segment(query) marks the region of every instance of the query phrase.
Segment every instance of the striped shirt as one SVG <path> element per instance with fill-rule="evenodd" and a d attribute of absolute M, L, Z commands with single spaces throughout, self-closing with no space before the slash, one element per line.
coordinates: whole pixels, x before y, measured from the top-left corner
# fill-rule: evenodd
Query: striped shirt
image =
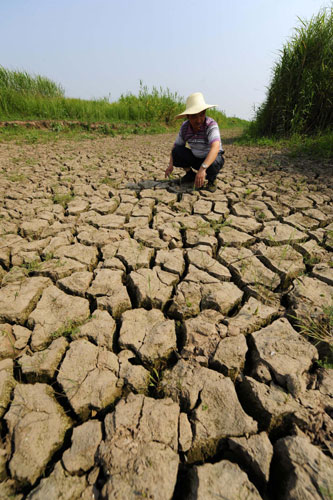
<path fill-rule="evenodd" d="M 194 156 L 201 158 L 205 158 L 209 152 L 213 142 L 220 141 L 220 151 L 223 152 L 221 139 L 218 125 L 215 120 L 209 117 L 206 117 L 204 122 L 199 131 L 195 133 L 188 119 L 182 124 L 178 135 L 174 144 L 174 146 L 185 146 L 187 142 Z"/>

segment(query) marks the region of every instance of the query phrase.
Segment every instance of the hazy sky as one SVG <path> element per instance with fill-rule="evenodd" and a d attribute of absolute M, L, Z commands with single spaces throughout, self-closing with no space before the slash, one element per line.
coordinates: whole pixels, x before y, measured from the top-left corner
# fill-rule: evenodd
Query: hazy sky
<path fill-rule="evenodd" d="M 64 87 L 66 96 L 86 99 L 108 97 L 116 101 L 122 93 L 138 93 L 140 79 L 150 88 L 154 86 L 167 88 L 185 97 L 196 91 L 202 91 L 207 103 L 216 104 L 228 115 L 249 119 L 253 116 L 253 108 L 263 102 L 273 66 L 284 43 L 292 36 L 294 27 L 298 25 L 298 18 L 309 19 L 323 7 L 332 4 L 321 0 L 130 0 L 0 0 L 0 64 L 8 69 L 17 69 L 49 77 Z"/>

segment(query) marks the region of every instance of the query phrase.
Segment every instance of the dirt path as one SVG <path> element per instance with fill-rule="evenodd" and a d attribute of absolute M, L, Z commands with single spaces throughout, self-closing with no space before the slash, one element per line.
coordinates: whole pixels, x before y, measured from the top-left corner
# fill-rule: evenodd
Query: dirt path
<path fill-rule="evenodd" d="M 324 333 L 332 338 L 333 276 L 333 168 L 308 160 L 292 160 L 280 152 L 232 145 L 232 137 L 225 137 L 226 162 L 215 193 L 179 188 L 176 175 L 170 183 L 163 179 L 174 134 L 30 145 L 0 144 L 0 411 L 2 440 L 0 450 L 0 498 L 58 499 L 95 498 L 207 499 L 212 498 L 332 498 L 332 451 L 333 370 L 320 366 L 331 353 L 326 342 L 316 348 L 300 330 L 309 330 L 310 320 L 315 334 Z"/>

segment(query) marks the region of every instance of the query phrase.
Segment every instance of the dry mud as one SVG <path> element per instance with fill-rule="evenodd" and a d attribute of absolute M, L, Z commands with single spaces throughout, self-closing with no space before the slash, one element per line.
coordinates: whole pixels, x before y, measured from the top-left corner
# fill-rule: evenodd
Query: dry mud
<path fill-rule="evenodd" d="M 226 162 L 215 193 L 178 186 L 178 171 L 170 182 L 163 179 L 174 135 L 102 139 L 21 147 L 12 143 L 0 144 L 0 406 L 1 426 L 0 467 L 0 498 L 61 499 L 93 498 L 208 499 L 282 498 L 312 499 L 332 498 L 332 369 L 322 368 L 321 361 L 331 354 L 326 343 L 315 346 L 300 330 L 310 321 L 324 330 L 326 308 L 332 307 L 333 187 L 332 165 L 287 158 L 281 152 L 236 146 L 225 140 Z"/>

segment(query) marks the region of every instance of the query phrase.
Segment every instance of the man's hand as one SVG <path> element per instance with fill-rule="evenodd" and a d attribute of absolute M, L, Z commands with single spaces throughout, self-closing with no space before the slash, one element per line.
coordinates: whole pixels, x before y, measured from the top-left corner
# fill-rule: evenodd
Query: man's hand
<path fill-rule="evenodd" d="M 173 170 L 173 165 L 169 165 L 165 171 L 165 178 L 169 177 Z"/>
<path fill-rule="evenodd" d="M 197 188 L 201 188 L 204 184 L 204 183 L 206 176 L 206 170 L 201 168 L 200 168 L 196 175 L 195 180 L 195 187 Z"/>

